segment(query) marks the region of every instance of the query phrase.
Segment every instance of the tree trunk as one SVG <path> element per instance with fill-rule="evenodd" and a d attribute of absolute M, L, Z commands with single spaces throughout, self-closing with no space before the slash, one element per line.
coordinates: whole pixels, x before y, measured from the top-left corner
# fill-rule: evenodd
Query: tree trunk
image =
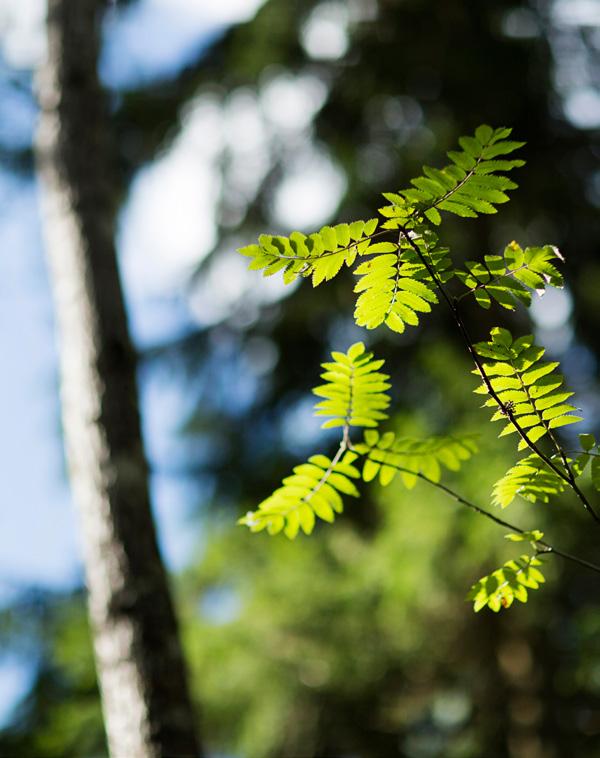
<path fill-rule="evenodd" d="M 129 338 L 114 246 L 116 184 L 113 180 L 109 117 L 97 74 L 100 23 L 103 4 L 100 0 L 48 0 L 48 60 L 39 73 L 39 94 L 42 110 L 37 147 L 49 267 L 53 285 L 60 338 L 63 421 L 72 488 L 81 519 L 90 616 L 109 750 L 114 758 L 200 755 L 172 600 L 157 545 L 148 492 L 148 472 L 142 445 L 137 401 L 135 356 Z"/>

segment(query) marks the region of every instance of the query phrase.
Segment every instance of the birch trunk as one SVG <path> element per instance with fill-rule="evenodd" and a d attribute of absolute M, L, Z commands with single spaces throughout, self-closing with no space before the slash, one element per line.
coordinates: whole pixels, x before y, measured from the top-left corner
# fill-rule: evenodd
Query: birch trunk
<path fill-rule="evenodd" d="M 80 516 L 92 632 L 109 750 L 113 758 L 135 758 L 200 755 L 175 615 L 166 576 L 157 545 L 148 492 L 148 473 L 141 438 L 137 401 L 135 356 L 130 342 L 114 246 L 116 186 L 112 174 L 113 157 L 109 140 L 110 122 L 97 74 L 100 20 L 103 3 L 98 0 L 48 0 L 48 60 L 39 72 L 38 90 L 42 110 L 37 145 L 47 252 L 59 330 L 63 424 L 72 489 Z"/>

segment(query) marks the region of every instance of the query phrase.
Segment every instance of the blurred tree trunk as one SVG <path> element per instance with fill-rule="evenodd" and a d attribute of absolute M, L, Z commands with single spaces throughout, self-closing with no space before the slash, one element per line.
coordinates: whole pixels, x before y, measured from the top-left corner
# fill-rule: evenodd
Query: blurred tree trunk
<path fill-rule="evenodd" d="M 102 0 L 48 0 L 48 59 L 39 76 L 39 94 L 42 110 L 37 149 L 43 194 L 47 248 L 60 336 L 63 420 L 71 481 L 81 520 L 91 623 L 109 748 L 115 758 L 199 755 L 178 630 L 166 576 L 157 545 L 148 492 L 148 472 L 141 440 L 135 376 L 135 356 L 130 343 L 114 245 L 116 187 L 111 169 L 110 123 L 97 71 Z"/>

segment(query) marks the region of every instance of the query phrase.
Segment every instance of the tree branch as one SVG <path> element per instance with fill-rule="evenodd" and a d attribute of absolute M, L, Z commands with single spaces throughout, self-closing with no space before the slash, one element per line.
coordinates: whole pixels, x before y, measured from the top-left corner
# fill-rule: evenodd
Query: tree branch
<path fill-rule="evenodd" d="M 399 225 L 399 229 L 408 243 L 416 253 L 428 272 L 445 302 L 450 310 L 473 361 L 490 395 L 507 416 L 519 435 L 530 449 L 558 476 L 571 487 L 586 510 L 596 523 L 600 524 L 600 516 L 594 509 L 576 483 L 574 475 L 569 466 L 566 466 L 566 472 L 556 465 L 528 436 L 525 430 L 521 427 L 512 410 L 503 403 L 494 389 L 481 360 L 474 348 L 474 344 L 471 338 L 455 301 L 450 298 L 446 291 L 435 270 L 411 237 L 408 228 Z M 561 457 L 566 458 L 560 449 Z"/>
<path fill-rule="evenodd" d="M 441 491 L 459 503 L 508 530 L 517 534 L 524 534 L 528 531 L 496 516 L 492 513 L 474 503 L 440 482 L 437 482 L 422 473 L 385 461 L 384 465 L 402 472 L 405 472 L 415 476 Z M 559 549 L 544 540 L 538 540 L 535 544 L 543 546 L 545 553 L 552 553 L 572 562 L 596 572 L 600 574 L 600 566 Z M 380 463 L 377 459 L 366 456 L 371 460 Z"/>

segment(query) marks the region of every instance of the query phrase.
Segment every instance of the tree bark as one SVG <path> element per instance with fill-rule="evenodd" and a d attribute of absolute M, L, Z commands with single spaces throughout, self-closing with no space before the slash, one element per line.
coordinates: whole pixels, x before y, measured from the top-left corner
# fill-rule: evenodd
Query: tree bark
<path fill-rule="evenodd" d="M 157 545 L 148 492 L 148 472 L 142 444 L 137 400 L 135 355 L 130 343 L 114 245 L 116 185 L 114 181 L 109 116 L 97 73 L 101 0 L 48 0 L 48 60 L 39 73 L 38 89 L 42 109 L 37 142 L 47 252 L 56 306 L 61 356 L 61 394 L 64 431 L 72 489 L 81 520 L 90 618 L 109 749 L 113 758 L 135 758 L 200 755 L 175 615 L 166 576 Z"/>

